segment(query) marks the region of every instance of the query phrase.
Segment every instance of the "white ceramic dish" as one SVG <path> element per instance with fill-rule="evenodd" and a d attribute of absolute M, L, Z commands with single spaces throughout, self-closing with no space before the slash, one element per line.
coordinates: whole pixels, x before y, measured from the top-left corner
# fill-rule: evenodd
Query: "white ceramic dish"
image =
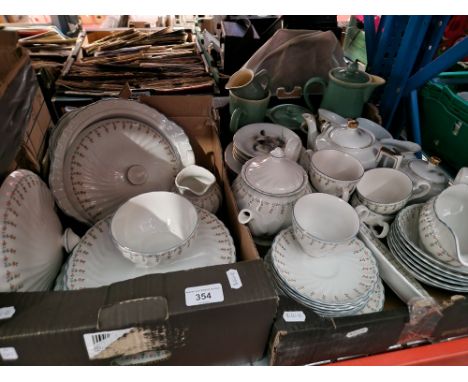
<path fill-rule="evenodd" d="M 292 228 L 290 228 L 282 231 L 276 237 L 271 250 L 273 264 L 281 277 L 292 289 L 309 300 L 326 306 L 331 305 L 357 305 L 360 310 L 364 307 L 378 280 L 378 270 L 376 262 L 369 250 L 357 238 L 349 244 L 349 251 L 324 257 L 312 257 L 306 255 L 295 238 Z"/>
<path fill-rule="evenodd" d="M 293 205 L 300 197 L 311 192 L 307 174 L 300 165 L 286 157 L 282 149 L 277 148 L 269 154 L 258 156 L 245 163 L 241 172 L 233 182 L 232 188 L 239 210 L 238 221 L 242 224 L 248 224 L 249 228 L 254 236 L 258 237 L 273 236 L 282 229 L 291 225 L 291 220 Z"/>
<path fill-rule="evenodd" d="M 202 209 L 198 209 L 199 223 L 196 236 L 188 249 L 184 249 L 181 255 L 166 262 L 153 267 L 146 267 L 138 266 L 124 257 L 115 245 L 110 232 L 111 216 L 99 222 L 89 230 L 75 249 L 62 270 L 62 276 L 57 279 L 56 289 L 78 289 L 98 287 L 150 274 L 172 272 L 208 266 L 232 263 L 236 261 L 234 244 L 228 230 L 216 216 Z"/>
<path fill-rule="evenodd" d="M 237 150 L 241 152 L 245 158 L 253 158 L 257 156 L 266 154 L 278 147 L 283 149 L 287 157 L 295 161 L 299 158 L 300 150 L 302 146 L 299 136 L 291 130 L 283 126 L 269 123 L 254 123 L 242 127 L 233 135 L 233 144 Z"/>
<path fill-rule="evenodd" d="M 241 172 L 242 168 L 242 164 L 238 160 L 234 158 L 233 153 L 233 143 L 231 142 L 226 148 L 224 154 L 224 158 L 226 166 L 235 174 L 237 175 Z"/>
<path fill-rule="evenodd" d="M 313 193 L 304 196 L 297 200 L 293 209 L 292 226 L 295 237 L 304 251 L 310 256 L 317 257 L 332 255 L 343 250 L 348 251 L 350 242 L 354 239 L 359 230 L 359 217 L 352 207 L 341 199 L 335 196 L 321 193 Z"/>
<path fill-rule="evenodd" d="M 464 184 L 458 184 L 448 188 L 436 197 L 425 203 L 421 211 L 419 222 L 419 237 L 425 249 L 437 257 L 449 257 L 468 267 L 468 237 L 465 230 L 468 226 L 468 185 Z"/>
<path fill-rule="evenodd" d="M 147 266 L 154 266 L 160 263 L 182 255 L 184 249 L 189 247 L 194 238 L 198 224 L 198 216 L 196 208 L 189 200 L 177 194 L 168 192 L 149 192 L 132 198 L 119 207 L 113 216 L 111 223 L 111 232 L 113 240 L 124 256 L 136 264 Z"/>
<path fill-rule="evenodd" d="M 67 119 L 55 138 L 56 146 L 51 155 L 51 163 L 49 183 L 57 203 L 65 213 L 83 222 L 90 224 L 112 211 L 94 211 L 94 208 L 101 208 L 103 201 L 115 207 L 114 203 L 121 203 L 130 197 L 149 190 L 137 187 L 146 184 L 145 173 L 150 180 L 154 172 L 146 170 L 145 166 L 153 167 L 155 160 L 159 162 L 157 166 L 167 170 L 174 168 L 176 169 L 171 181 L 161 185 L 158 189 L 170 190 L 177 172 L 184 167 L 195 163 L 194 154 L 187 136 L 181 128 L 154 109 L 138 102 L 120 99 L 109 99 L 99 101 L 76 111 Z M 136 191 L 131 195 L 124 191 L 126 198 L 120 194 L 120 188 L 128 179 Z M 87 130 L 79 148 L 75 146 L 72 153 L 67 154 L 74 141 L 85 130 Z M 158 140 L 149 137 L 141 130 L 153 132 L 159 136 Z M 66 167 L 72 163 L 81 169 L 78 174 Z M 104 161 L 109 168 L 103 173 L 99 161 Z M 92 152 L 78 154 L 89 144 Z M 154 145 L 163 144 L 154 158 Z M 122 152 L 139 153 L 136 159 L 130 155 L 122 155 Z M 95 193 L 102 198 L 97 202 L 93 200 Z M 114 130 L 118 142 L 112 142 L 112 138 Z M 116 119 L 122 119 L 122 125 L 115 124 Z M 144 153 L 147 147 L 153 155 Z M 74 191 L 74 187 L 84 187 L 85 188 Z M 141 159 L 145 160 L 145 163 L 134 162 Z M 107 139 L 101 139 L 103 134 L 107 135 Z M 91 193 L 87 198 L 83 192 Z M 162 177 L 162 184 L 167 179 Z M 171 153 L 166 152 L 169 146 Z M 82 165 L 86 163 L 89 169 Z M 71 175 L 77 179 L 71 180 Z M 100 193 L 100 187 L 105 189 Z M 115 169 L 116 173 L 108 170 Z M 69 156 L 67 164 L 64 162 Z M 114 124 L 108 125 L 111 120 Z M 75 161 L 83 166 L 76 165 Z M 131 175 L 127 177 L 129 170 Z"/>
<path fill-rule="evenodd" d="M 176 192 L 188 199 L 194 205 L 207 210 L 212 213 L 216 213 L 220 206 L 222 201 L 222 194 L 220 186 L 216 182 L 215 176 L 209 171 L 201 166 L 192 165 L 185 168 L 178 173 L 175 180 L 174 192 Z"/>
<path fill-rule="evenodd" d="M 42 291 L 49 290 L 52 286 L 62 261 L 62 226 L 55 210 L 53 197 L 46 185 L 37 175 L 27 170 L 17 170 L 10 174 L 4 181 L 0 189 L 0 259 L 0 292 L 35 291 Z"/>

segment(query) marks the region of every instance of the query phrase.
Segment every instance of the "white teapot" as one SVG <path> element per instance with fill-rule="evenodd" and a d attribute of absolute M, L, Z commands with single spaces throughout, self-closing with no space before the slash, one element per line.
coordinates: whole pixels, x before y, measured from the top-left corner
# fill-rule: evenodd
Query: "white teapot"
<path fill-rule="evenodd" d="M 300 197 L 312 192 L 306 171 L 294 161 L 286 157 L 284 151 L 280 148 L 276 148 L 268 154 L 255 157 L 244 164 L 241 172 L 235 180 L 232 187 L 240 211 L 237 219 L 242 224 L 247 224 L 255 237 L 268 237 L 276 234 L 281 230 L 291 225 L 292 219 L 292 212 L 294 204 Z"/>

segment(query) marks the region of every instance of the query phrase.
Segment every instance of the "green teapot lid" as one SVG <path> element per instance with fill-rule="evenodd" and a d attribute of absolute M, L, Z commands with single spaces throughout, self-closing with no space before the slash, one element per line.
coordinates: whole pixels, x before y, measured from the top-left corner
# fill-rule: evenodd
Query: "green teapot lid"
<path fill-rule="evenodd" d="M 272 108 L 267 111 L 267 117 L 275 123 L 280 125 L 285 126 L 293 130 L 298 130 L 304 121 L 302 114 L 307 113 L 311 114 L 310 110 L 299 105 L 291 104 L 281 104 Z"/>
<path fill-rule="evenodd" d="M 332 71 L 332 76 L 339 80 L 350 83 L 354 83 L 358 84 L 367 83 L 370 78 L 368 74 L 363 71 L 359 70 L 357 60 L 349 64 L 346 68 L 341 67 L 337 68 Z"/>

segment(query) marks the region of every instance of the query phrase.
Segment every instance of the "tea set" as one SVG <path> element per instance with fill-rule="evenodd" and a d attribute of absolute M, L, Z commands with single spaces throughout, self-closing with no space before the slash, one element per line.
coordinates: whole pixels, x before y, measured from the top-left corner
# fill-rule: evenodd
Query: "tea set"
<path fill-rule="evenodd" d="M 468 242 L 461 233 L 468 221 L 468 169 L 461 169 L 453 183 L 440 165 L 439 158 L 420 159 L 421 146 L 413 142 L 394 139 L 388 131 L 373 121 L 361 117 L 363 106 L 375 88 L 386 83 L 383 79 L 358 70 L 354 62 L 346 68 L 331 69 L 327 84 L 322 78 L 312 78 L 304 87 L 306 108 L 291 104 L 277 105 L 265 113 L 275 124 L 266 124 L 262 120 L 236 127 L 232 142 L 225 150 L 225 163 L 235 176 L 232 186 L 239 210 L 238 221 L 248 226 L 256 243 L 269 249 L 265 261 L 279 290 L 323 316 L 357 315 L 372 301 L 367 311 L 382 310 L 384 299 L 376 263 L 371 251 L 357 237 L 361 224 L 365 225 L 375 238 L 386 240 L 393 253 L 397 248 L 395 242 L 407 247 L 405 252 L 393 255 L 414 273 L 423 270 L 418 280 L 428 280 L 427 276 L 445 272 L 445 268 L 434 266 L 438 262 L 449 264 L 452 279 L 436 277 L 438 287 L 448 286 L 450 290 L 465 290 L 465 266 L 468 274 Z M 255 137 L 259 130 L 267 143 L 262 150 L 244 155 L 239 137 Z M 412 233 L 419 230 L 418 239 L 411 243 L 397 228 L 409 222 L 407 210 L 414 212 L 418 205 L 419 220 L 413 217 Z M 316 116 L 310 111 L 313 107 L 308 98 L 309 90 L 318 84 L 324 88 L 324 95 Z M 417 267 L 419 259 L 407 255 L 414 249 L 424 254 L 422 267 Z M 299 133 L 306 133 L 306 147 L 302 146 Z M 353 262 L 360 257 L 361 265 Z M 249 76 L 255 82 L 255 73 Z M 261 128 L 269 125 L 268 132 Z M 235 92 L 231 86 L 230 97 Z"/>

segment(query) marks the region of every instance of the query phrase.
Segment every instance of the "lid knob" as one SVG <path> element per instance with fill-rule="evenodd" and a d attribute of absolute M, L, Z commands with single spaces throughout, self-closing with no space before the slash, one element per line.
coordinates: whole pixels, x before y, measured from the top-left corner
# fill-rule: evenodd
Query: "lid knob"
<path fill-rule="evenodd" d="M 350 128 L 355 129 L 359 127 L 359 125 L 358 121 L 353 119 L 349 119 L 347 123 L 347 127 Z"/>
<path fill-rule="evenodd" d="M 441 160 L 439 157 L 435 156 L 432 156 L 429 158 L 429 162 L 432 164 L 436 166 L 440 164 Z"/>
<path fill-rule="evenodd" d="M 128 168 L 126 176 L 128 181 L 133 185 L 140 185 L 144 184 L 147 180 L 148 178 L 148 174 L 144 166 L 140 165 L 133 165 Z"/>

